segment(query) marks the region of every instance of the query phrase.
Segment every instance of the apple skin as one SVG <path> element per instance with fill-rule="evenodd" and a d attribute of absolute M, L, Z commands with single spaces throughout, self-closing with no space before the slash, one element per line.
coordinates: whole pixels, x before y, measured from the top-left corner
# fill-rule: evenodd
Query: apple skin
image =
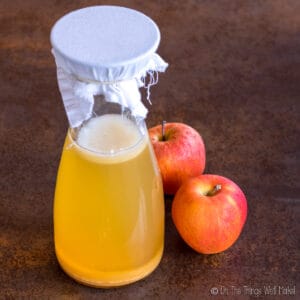
<path fill-rule="evenodd" d="M 196 251 L 203 254 L 212 254 L 222 252 L 232 246 L 239 236 L 245 223 L 247 216 L 247 203 L 245 195 L 239 187 L 231 180 L 221 176 L 216 175 L 204 174 L 187 180 L 179 189 L 174 198 L 172 205 L 172 219 L 180 235 L 187 244 Z M 210 196 L 205 194 L 214 190 L 216 185 L 221 185 L 221 189 Z"/>
<path fill-rule="evenodd" d="M 159 167 L 162 176 L 164 192 L 166 194 L 174 195 L 184 181 L 188 178 L 202 174 L 204 170 L 206 158 L 204 142 L 199 133 L 193 128 L 183 123 L 165 123 L 165 138 L 163 141 L 162 132 L 162 124 L 149 129 L 149 135 L 155 152 Z"/>

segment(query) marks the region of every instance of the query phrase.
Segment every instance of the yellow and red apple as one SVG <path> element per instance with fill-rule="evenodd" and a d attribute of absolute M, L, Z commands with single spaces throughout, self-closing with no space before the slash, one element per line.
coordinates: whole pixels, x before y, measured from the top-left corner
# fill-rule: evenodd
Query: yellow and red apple
<path fill-rule="evenodd" d="M 231 180 L 221 176 L 215 175 L 201 175 L 185 181 L 176 194 L 172 204 L 172 219 L 180 235 L 187 244 L 197 252 L 205 254 L 212 254 L 221 252 L 229 248 L 238 239 L 247 218 L 247 203 L 245 195 L 239 187 Z"/>
<path fill-rule="evenodd" d="M 168 123 L 156 126 L 149 129 L 149 134 L 156 156 L 161 173 L 163 182 L 164 192 L 166 194 L 175 194 L 183 182 L 188 178 L 202 174 L 204 170 L 206 157 L 204 143 L 202 137 L 194 128 L 182 123 Z"/>

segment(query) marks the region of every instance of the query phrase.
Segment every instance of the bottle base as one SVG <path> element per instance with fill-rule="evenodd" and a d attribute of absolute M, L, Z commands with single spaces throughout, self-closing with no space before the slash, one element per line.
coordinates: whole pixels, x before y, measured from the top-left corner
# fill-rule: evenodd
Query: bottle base
<path fill-rule="evenodd" d="M 156 269 L 160 262 L 162 257 L 163 251 L 163 247 L 161 247 L 154 257 L 147 263 L 141 267 L 131 270 L 126 271 L 102 272 L 92 272 L 95 274 L 83 274 L 88 272 L 81 271 L 70 263 L 69 263 L 60 255 L 56 248 L 56 256 L 62 270 L 70 277 L 79 283 L 88 286 L 96 288 L 108 288 L 119 287 L 130 284 L 143 279 L 152 273 Z"/>

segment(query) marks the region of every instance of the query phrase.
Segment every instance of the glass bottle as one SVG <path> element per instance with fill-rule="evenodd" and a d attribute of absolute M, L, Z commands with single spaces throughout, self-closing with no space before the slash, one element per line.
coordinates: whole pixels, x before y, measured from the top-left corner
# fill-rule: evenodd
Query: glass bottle
<path fill-rule="evenodd" d="M 151 19 L 139 12 L 126 8 L 114 6 L 94 6 L 71 12 L 56 22 L 51 33 L 52 50 L 56 62 L 59 87 L 69 122 L 69 126 L 63 150 L 57 178 L 54 203 L 54 236 L 56 256 L 63 270 L 73 278 L 81 283 L 97 287 L 108 287 L 119 286 L 136 281 L 150 274 L 158 265 L 162 257 L 164 240 L 164 203 L 161 177 L 145 124 L 147 110 L 142 103 L 138 87 L 145 86 L 145 79 L 148 73 L 153 82 L 153 73 L 166 70 L 167 65 L 155 52 L 158 46 L 160 37 L 158 28 Z"/>

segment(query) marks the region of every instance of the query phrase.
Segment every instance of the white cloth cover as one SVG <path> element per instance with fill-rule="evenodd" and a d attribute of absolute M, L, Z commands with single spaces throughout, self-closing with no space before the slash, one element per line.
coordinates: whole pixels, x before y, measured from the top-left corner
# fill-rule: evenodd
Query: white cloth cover
<path fill-rule="evenodd" d="M 141 101 L 139 87 L 143 86 L 148 88 L 148 96 L 150 86 L 157 83 L 154 74 L 158 72 L 164 72 L 168 65 L 159 55 L 155 53 L 159 43 L 160 35 L 158 28 L 152 20 L 143 14 L 131 9 L 114 6 L 94 6 L 72 12 L 61 18 L 54 26 L 51 33 L 52 52 L 56 62 L 58 83 L 68 118 L 71 127 L 77 127 L 92 116 L 95 95 L 103 95 L 106 101 L 118 103 L 130 109 L 133 115 L 146 118 L 147 110 Z M 150 82 L 146 84 L 145 77 L 150 74 Z"/>

